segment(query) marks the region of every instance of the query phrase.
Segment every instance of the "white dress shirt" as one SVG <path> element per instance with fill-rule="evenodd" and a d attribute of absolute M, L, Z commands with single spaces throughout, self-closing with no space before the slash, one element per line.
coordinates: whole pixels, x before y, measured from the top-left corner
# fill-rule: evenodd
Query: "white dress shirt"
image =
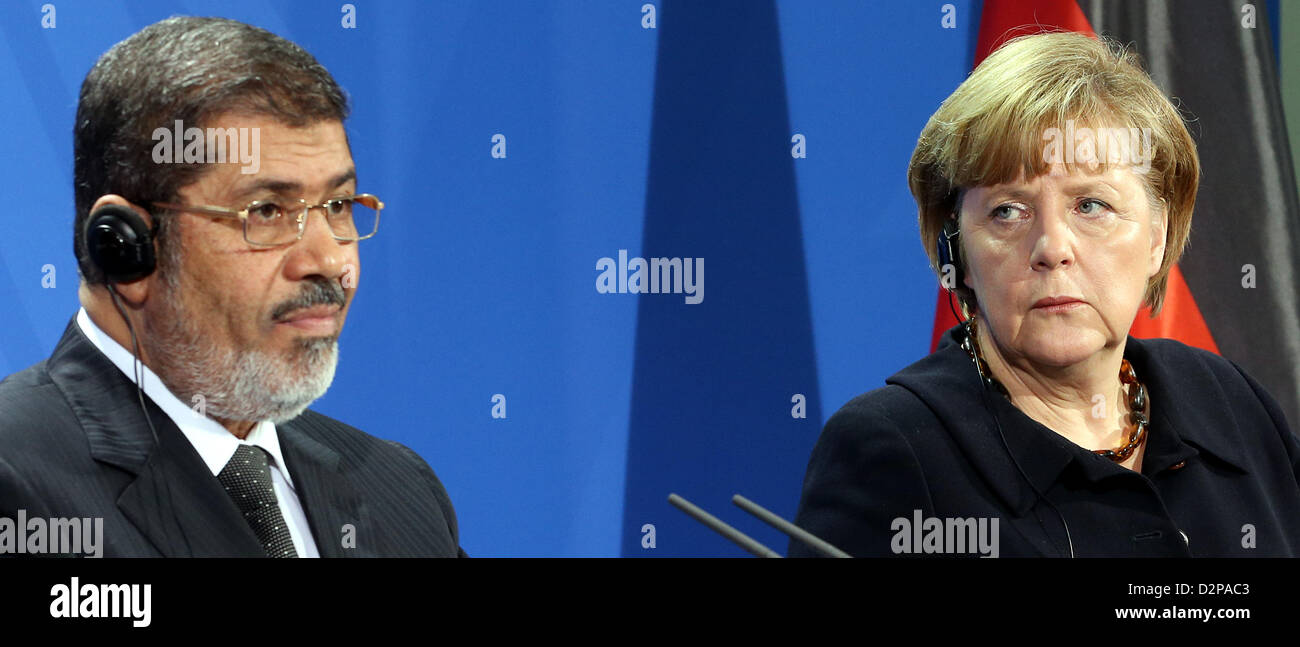
<path fill-rule="evenodd" d="M 199 413 L 179 400 L 148 367 L 140 363 L 143 374 L 142 389 L 176 425 L 193 446 L 215 477 L 232 457 L 240 444 L 254 445 L 268 452 L 273 484 L 281 512 L 289 528 L 295 550 L 300 557 L 319 557 L 318 550 L 280 448 L 277 431 L 273 422 L 266 420 L 257 423 L 242 441 L 213 419 Z M 135 379 L 135 357 L 95 325 L 82 307 L 75 318 L 82 333 L 134 383 Z"/>

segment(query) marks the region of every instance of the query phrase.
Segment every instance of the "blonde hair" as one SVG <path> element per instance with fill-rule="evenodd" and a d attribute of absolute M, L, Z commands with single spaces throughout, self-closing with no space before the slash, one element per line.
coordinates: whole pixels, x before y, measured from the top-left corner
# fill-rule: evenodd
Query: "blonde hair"
<path fill-rule="evenodd" d="M 961 189 L 993 185 L 1042 175 L 1051 169 L 1043 148 L 1045 135 L 1052 128 L 1064 129 L 1072 121 L 1083 127 L 1150 129 L 1150 169 L 1143 175 L 1152 207 L 1168 209 L 1166 244 L 1161 269 L 1148 280 L 1143 301 L 1157 314 L 1163 304 L 1168 274 L 1187 244 L 1199 179 L 1199 161 L 1195 145 L 1178 110 L 1140 67 L 1136 54 L 1107 40 L 1098 40 L 1076 33 L 1045 33 L 1014 38 L 985 59 L 941 105 L 921 132 L 908 169 L 909 186 L 918 206 L 919 231 L 933 270 L 942 275 L 935 243 L 947 218 L 954 216 Z M 955 289 L 968 313 L 979 306 L 975 295 L 963 284 Z M 1073 161 L 1065 164 L 1073 172 Z"/>

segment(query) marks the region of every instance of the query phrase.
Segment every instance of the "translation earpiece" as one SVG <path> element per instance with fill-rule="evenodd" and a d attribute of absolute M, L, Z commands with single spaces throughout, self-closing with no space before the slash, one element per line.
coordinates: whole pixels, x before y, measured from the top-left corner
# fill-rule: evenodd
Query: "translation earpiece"
<path fill-rule="evenodd" d="M 143 278 L 153 273 L 156 263 L 152 231 L 140 215 L 128 207 L 117 204 L 106 204 L 95 210 L 87 220 L 84 233 L 84 239 L 88 253 L 92 261 L 102 272 L 109 283 L 129 283 Z"/>
<path fill-rule="evenodd" d="M 946 265 L 952 265 L 954 269 L 954 288 L 961 288 L 964 284 L 964 273 L 961 260 L 959 238 L 960 232 L 955 218 L 950 218 L 945 221 L 943 229 L 938 236 L 936 243 L 941 273 Z"/>

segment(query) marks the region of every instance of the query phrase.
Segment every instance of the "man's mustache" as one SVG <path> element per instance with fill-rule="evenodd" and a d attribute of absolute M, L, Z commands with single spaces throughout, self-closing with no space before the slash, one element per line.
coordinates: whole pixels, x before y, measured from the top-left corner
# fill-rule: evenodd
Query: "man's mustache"
<path fill-rule="evenodd" d="M 298 296 L 275 307 L 272 314 L 273 320 L 279 321 L 294 311 L 320 305 L 336 305 L 341 308 L 346 302 L 345 292 L 339 283 L 325 279 L 316 279 L 305 284 Z"/>

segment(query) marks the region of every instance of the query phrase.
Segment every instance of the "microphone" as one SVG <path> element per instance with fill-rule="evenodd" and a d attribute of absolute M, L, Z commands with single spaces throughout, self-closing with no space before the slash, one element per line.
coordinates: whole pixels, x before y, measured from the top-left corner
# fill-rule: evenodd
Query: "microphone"
<path fill-rule="evenodd" d="M 781 555 L 708 513 L 674 493 L 669 493 L 668 502 L 676 507 L 757 557 L 768 558 L 782 558 Z"/>
<path fill-rule="evenodd" d="M 766 558 L 782 558 L 779 554 L 674 493 L 670 493 L 668 502 L 674 506 L 755 556 Z M 732 499 L 733 503 L 791 537 L 803 542 L 828 557 L 848 558 L 850 555 L 776 515 L 763 507 L 736 493 Z"/>
<path fill-rule="evenodd" d="M 782 518 L 739 494 L 735 494 L 732 498 L 733 503 L 777 529 L 811 547 L 827 557 L 842 558 L 852 558 L 849 554 Z"/>

